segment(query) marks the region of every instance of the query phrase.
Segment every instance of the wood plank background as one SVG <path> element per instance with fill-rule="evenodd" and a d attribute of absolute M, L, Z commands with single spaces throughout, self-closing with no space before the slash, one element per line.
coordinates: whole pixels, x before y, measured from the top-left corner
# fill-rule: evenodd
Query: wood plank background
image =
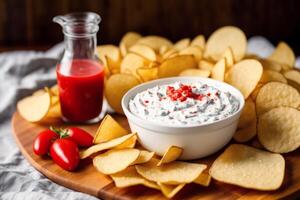
<path fill-rule="evenodd" d="M 300 0 L 146 0 L 32 0 L 0 0 L 0 49 L 4 47 L 15 48 L 21 47 L 25 48 L 45 46 L 51 46 L 63 39 L 60 27 L 52 22 L 52 18 L 57 15 L 78 11 L 91 11 L 96 12 L 101 15 L 103 19 L 98 36 L 98 43 L 117 43 L 125 32 L 131 30 L 140 32 L 143 34 L 156 34 L 168 37 L 174 41 L 184 37 L 192 37 L 200 33 L 207 36 L 218 27 L 226 25 L 235 25 L 240 27 L 246 32 L 248 37 L 255 35 L 262 35 L 267 37 L 274 43 L 284 39 L 300 54 Z"/>

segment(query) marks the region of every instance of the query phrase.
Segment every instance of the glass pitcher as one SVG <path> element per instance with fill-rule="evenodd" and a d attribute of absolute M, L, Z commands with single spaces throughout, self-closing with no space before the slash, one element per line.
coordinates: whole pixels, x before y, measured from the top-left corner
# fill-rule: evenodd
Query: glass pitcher
<path fill-rule="evenodd" d="M 96 55 L 96 50 L 97 40 L 96 35 L 99 29 L 98 25 L 101 20 L 100 16 L 95 13 L 89 12 L 85 12 L 81 13 L 73 13 L 61 16 L 57 16 L 53 18 L 53 21 L 61 25 L 63 29 L 65 50 L 60 60 L 57 65 L 56 70 L 62 114 L 65 121 L 76 122 L 98 122 L 102 107 L 104 84 L 104 68 L 101 62 Z"/>

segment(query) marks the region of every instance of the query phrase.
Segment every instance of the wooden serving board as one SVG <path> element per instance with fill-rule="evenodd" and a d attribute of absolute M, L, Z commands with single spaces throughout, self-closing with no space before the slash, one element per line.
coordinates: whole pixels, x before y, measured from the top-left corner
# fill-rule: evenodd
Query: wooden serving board
<path fill-rule="evenodd" d="M 77 171 L 73 172 L 69 172 L 62 169 L 52 162 L 48 156 L 40 157 L 35 155 L 32 150 L 32 145 L 35 137 L 40 131 L 48 127 L 47 125 L 40 125 L 27 122 L 16 112 L 12 119 L 12 124 L 13 134 L 18 145 L 21 151 L 28 161 L 39 171 L 53 181 L 59 184 L 74 190 L 86 193 L 104 199 L 131 200 L 143 199 L 141 200 L 166 199 L 159 191 L 141 186 L 135 186 L 127 188 L 117 188 L 109 177 L 98 172 L 93 166 L 90 159 L 81 161 L 80 165 Z M 296 199 L 300 197 L 300 150 L 284 155 L 286 163 L 285 179 L 281 188 L 272 192 L 266 192 L 246 189 L 231 185 L 213 181 L 209 187 L 205 187 L 195 184 L 191 184 L 187 186 L 174 197 L 174 199 L 260 199 L 277 199 L 281 198 L 290 199 Z M 92 125 L 75 125 L 88 131 L 93 134 L 97 130 L 98 124 Z M 129 129 L 126 117 L 119 115 L 113 115 L 113 117 L 125 127 Z M 210 165 L 213 161 L 220 153 L 220 151 L 214 155 L 204 159 L 198 161 Z M 58 126 L 63 124 L 57 124 Z"/>

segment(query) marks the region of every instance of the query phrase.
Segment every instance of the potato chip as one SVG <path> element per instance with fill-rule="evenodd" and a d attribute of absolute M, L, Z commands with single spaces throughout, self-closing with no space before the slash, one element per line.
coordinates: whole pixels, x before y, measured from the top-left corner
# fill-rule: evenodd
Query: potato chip
<path fill-rule="evenodd" d="M 287 83 L 287 81 L 285 77 L 280 73 L 276 71 L 270 70 L 264 70 L 260 82 L 264 84 L 268 82 L 276 81 L 275 82 Z"/>
<path fill-rule="evenodd" d="M 97 46 L 97 51 L 98 57 L 102 60 L 104 60 L 105 55 L 106 56 L 110 58 L 111 59 L 116 62 L 117 61 L 121 60 L 121 55 L 118 47 L 114 45 L 99 45 L 101 46 Z"/>
<path fill-rule="evenodd" d="M 36 91 L 31 95 L 33 96 L 37 96 L 42 95 L 47 92 L 44 90 L 46 89 L 40 89 Z"/>
<path fill-rule="evenodd" d="M 137 136 L 136 135 L 130 138 L 124 142 L 112 148 L 113 149 L 121 149 L 130 148 L 134 148 L 136 144 L 137 140 Z"/>
<path fill-rule="evenodd" d="M 189 46 L 189 47 L 182 49 L 179 53 L 179 55 L 193 55 L 198 63 L 202 58 L 202 51 L 200 47 L 196 46 Z"/>
<path fill-rule="evenodd" d="M 159 52 L 160 47 L 163 46 L 171 47 L 173 46 L 172 42 L 167 39 L 163 37 L 152 35 L 151 36 L 147 36 L 140 39 L 139 39 L 137 43 L 139 44 L 143 44 L 148 46 L 155 50 L 157 52 Z"/>
<path fill-rule="evenodd" d="M 233 137 L 235 141 L 240 142 L 246 142 L 250 140 L 256 136 L 257 132 L 257 128 L 256 124 L 257 122 L 256 117 L 248 126 L 241 128 L 238 129 L 235 133 Z"/>
<path fill-rule="evenodd" d="M 191 42 L 189 38 L 186 38 L 182 39 L 178 41 L 174 44 L 174 48 L 179 51 L 188 47 L 190 43 Z"/>
<path fill-rule="evenodd" d="M 149 61 L 142 57 L 136 54 L 132 53 L 128 53 L 123 59 L 121 63 L 120 69 L 121 73 L 132 74 L 136 76 L 136 70 L 145 66 L 149 63 Z"/>
<path fill-rule="evenodd" d="M 261 59 L 257 54 L 251 53 L 250 54 L 248 53 L 247 52 L 243 59 L 257 59 L 257 60 Z"/>
<path fill-rule="evenodd" d="M 204 57 L 214 59 L 212 60 L 217 61 L 221 59 L 223 54 L 228 47 L 231 47 L 233 52 L 235 62 L 240 60 L 245 56 L 247 45 L 247 40 L 245 35 L 243 31 L 236 27 L 230 26 L 225 26 L 215 31 L 208 39 L 205 50 Z"/>
<path fill-rule="evenodd" d="M 177 185 L 170 185 L 158 182 L 157 184 L 159 185 L 161 190 L 165 197 L 169 198 L 173 198 L 186 184 L 184 183 Z"/>
<path fill-rule="evenodd" d="M 50 89 L 51 94 L 57 96 L 59 95 L 59 89 L 57 84 L 53 85 Z"/>
<path fill-rule="evenodd" d="M 248 126 L 254 121 L 256 120 L 256 113 L 255 104 L 251 98 L 247 98 L 249 99 L 245 100 L 244 108 L 243 109 L 239 119 L 238 128 L 244 128 Z"/>
<path fill-rule="evenodd" d="M 198 68 L 200 69 L 212 71 L 213 67 L 214 67 L 214 63 L 210 62 L 211 61 L 203 60 L 204 59 L 200 60 L 198 64 Z"/>
<path fill-rule="evenodd" d="M 300 122 L 299 124 L 300 117 L 300 113 L 297 109 L 288 107 L 277 107 L 279 108 L 274 108 L 263 114 L 259 117 L 258 124 L 258 138 L 260 142 L 267 150 L 278 153 L 285 153 L 290 152 L 298 148 L 300 144 Z"/>
<path fill-rule="evenodd" d="M 158 163 L 157 166 L 159 166 L 166 163 L 169 163 L 178 159 L 181 155 L 183 151 L 183 149 L 179 147 L 175 146 L 170 146 L 166 151 L 161 159 Z"/>
<path fill-rule="evenodd" d="M 156 54 L 154 50 L 148 46 L 140 44 L 136 44 L 129 48 L 129 52 L 131 52 L 139 55 L 147 59 L 148 60 L 152 61 L 156 61 L 157 59 Z"/>
<path fill-rule="evenodd" d="M 258 59 L 258 60 L 262 65 L 265 71 L 266 70 L 271 70 L 275 71 L 280 72 L 282 69 L 281 65 L 273 61 L 267 59 L 261 58 Z"/>
<path fill-rule="evenodd" d="M 229 46 L 225 51 L 222 56 L 222 58 L 225 58 L 226 66 L 228 68 L 232 67 L 233 66 L 235 62 L 234 59 L 234 55 L 231 47 Z"/>
<path fill-rule="evenodd" d="M 216 63 L 211 72 L 211 78 L 221 81 L 225 81 L 224 80 L 226 65 L 226 59 L 224 58 L 220 60 Z"/>
<path fill-rule="evenodd" d="M 129 134 L 129 131 L 128 131 L 121 126 L 118 122 L 109 115 L 107 114 L 102 121 L 94 137 L 93 143 L 96 144 L 98 144 L 104 142 L 120 137 L 124 135 Z"/>
<path fill-rule="evenodd" d="M 255 88 L 261 78 L 263 71 L 262 65 L 257 61 L 253 59 L 247 59 L 241 61 L 237 63 L 230 69 L 225 77 L 225 81 L 240 90 L 244 96 L 245 100 L 247 98 Z"/>
<path fill-rule="evenodd" d="M 162 55 L 166 53 L 167 51 L 171 49 L 170 47 L 166 46 L 161 46 L 159 50 L 159 54 Z"/>
<path fill-rule="evenodd" d="M 194 56 L 188 55 L 180 55 L 182 56 L 177 56 L 166 60 L 159 66 L 158 71 L 158 77 L 160 78 L 176 76 L 186 69 L 190 69 L 195 68 L 197 67 L 197 63 L 193 57 Z"/>
<path fill-rule="evenodd" d="M 295 62 L 295 55 L 293 51 L 289 46 L 288 44 L 284 42 L 280 42 L 277 46 L 275 50 L 273 52 L 268 58 L 270 60 L 278 63 L 290 67 L 288 68 L 292 68 L 294 66 Z"/>
<path fill-rule="evenodd" d="M 127 32 L 122 38 L 120 42 L 120 47 L 121 45 L 122 44 L 125 48 L 126 49 L 127 49 L 134 45 L 142 36 L 139 34 L 135 32 Z"/>
<path fill-rule="evenodd" d="M 135 167 L 133 166 L 131 166 L 120 172 L 110 175 L 113 180 L 115 183 L 116 187 L 122 188 L 127 187 L 138 185 L 143 185 L 147 187 L 155 189 L 160 190 L 160 188 L 155 182 L 149 181 L 137 173 Z"/>
<path fill-rule="evenodd" d="M 124 43 L 122 42 L 120 42 L 119 47 L 121 55 L 123 58 L 127 55 L 128 51 Z"/>
<path fill-rule="evenodd" d="M 300 90 L 300 72 L 296 70 L 288 70 L 290 71 L 286 71 L 284 74 L 285 78 L 288 80 L 288 84 L 292 86 L 298 90 L 299 92 Z"/>
<path fill-rule="evenodd" d="M 46 92 L 40 95 L 37 95 L 26 97 L 21 100 L 17 103 L 17 107 L 18 111 L 22 117 L 26 120 L 30 122 L 37 122 L 42 120 L 47 114 L 51 107 L 51 95 L 49 91 Z"/>
<path fill-rule="evenodd" d="M 106 82 L 105 87 L 105 91 L 104 91 L 106 99 L 108 103 L 115 111 L 119 113 L 123 113 L 123 111 L 121 105 L 121 101 L 124 94 L 130 89 L 139 84 L 139 82 L 135 76 L 128 74 L 115 74 L 111 76 L 110 76 Z"/>
<path fill-rule="evenodd" d="M 97 170 L 104 174 L 113 174 L 121 171 L 125 169 L 133 163 L 138 157 L 140 153 L 140 151 L 136 149 L 114 149 L 108 151 L 93 158 L 93 164 Z"/>
<path fill-rule="evenodd" d="M 120 73 L 120 68 L 121 62 L 119 60 L 117 61 L 112 60 L 110 57 L 106 56 L 105 57 L 105 62 L 108 69 L 110 73 L 109 75 L 114 74 Z"/>
<path fill-rule="evenodd" d="M 197 46 L 201 48 L 203 51 L 205 48 L 205 37 L 203 35 L 199 35 L 197 36 L 192 40 L 191 45 L 192 46 Z"/>
<path fill-rule="evenodd" d="M 260 83 L 258 83 L 254 90 L 251 94 L 251 97 L 255 102 L 259 91 L 264 84 Z"/>
<path fill-rule="evenodd" d="M 232 144 L 215 160 L 210 170 L 210 175 L 215 179 L 219 181 L 235 185 L 246 188 L 261 190 L 273 190 L 278 189 L 281 185 L 283 181 L 284 176 L 285 164 L 284 158 L 279 154 L 275 154 L 260 150 L 254 148 L 249 146 L 238 144 Z"/>
<path fill-rule="evenodd" d="M 266 84 L 259 90 L 256 100 L 256 106 L 257 114 L 259 115 L 272 109 L 273 108 L 281 106 L 287 106 L 295 108 L 297 108 L 300 103 L 300 97 L 299 93 L 296 89 L 289 85 L 277 82 L 270 82 Z"/>
<path fill-rule="evenodd" d="M 211 72 L 209 70 L 195 69 L 187 69 L 183 71 L 178 75 L 181 76 L 195 76 L 208 78 L 210 76 Z"/>
<path fill-rule="evenodd" d="M 170 48 L 172 49 L 168 49 L 162 56 L 163 61 L 164 60 L 174 56 L 177 56 L 178 55 L 178 51 L 176 49 Z"/>
<path fill-rule="evenodd" d="M 97 144 L 90 147 L 80 152 L 80 158 L 83 159 L 84 159 L 98 152 L 109 149 L 113 148 L 131 139 L 132 137 L 136 136 L 136 133 L 133 133 L 125 135 L 124 136 L 113 139 L 109 141 Z"/>
<path fill-rule="evenodd" d="M 207 166 L 203 164 L 190 163 L 186 162 L 176 161 L 159 166 L 156 166 L 158 162 L 157 160 L 151 161 L 142 165 L 136 165 L 137 172 L 142 176 L 147 179 L 151 181 L 163 183 L 168 184 L 173 184 L 175 185 L 183 183 L 189 183 L 193 182 L 196 178 L 198 178 L 201 173 L 205 170 Z"/>
<path fill-rule="evenodd" d="M 59 103 L 57 103 L 53 105 L 52 104 L 45 117 L 46 118 L 61 118 L 62 116 L 61 107 Z"/>
<path fill-rule="evenodd" d="M 211 176 L 209 174 L 205 173 L 201 173 L 199 177 L 192 182 L 200 185 L 205 186 L 207 186 L 205 187 L 209 186 L 209 185 L 211 181 Z"/>
<path fill-rule="evenodd" d="M 137 74 L 143 82 L 145 82 L 157 79 L 158 77 L 158 69 L 157 67 L 153 67 L 151 68 L 138 68 L 136 74 L 137 72 Z"/>
<path fill-rule="evenodd" d="M 155 154 L 154 152 L 144 151 L 146 150 L 141 150 L 138 158 L 133 164 L 141 164 L 149 162 L 153 157 Z"/>

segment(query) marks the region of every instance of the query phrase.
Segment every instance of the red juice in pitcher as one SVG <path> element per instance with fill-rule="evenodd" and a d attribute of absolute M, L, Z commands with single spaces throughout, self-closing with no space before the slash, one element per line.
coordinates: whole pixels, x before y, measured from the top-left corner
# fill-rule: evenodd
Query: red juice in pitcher
<path fill-rule="evenodd" d="M 70 121 L 77 122 L 84 122 L 98 117 L 101 111 L 102 107 L 103 96 L 104 82 L 104 68 L 99 62 L 91 60 L 85 59 L 76 59 L 69 62 L 69 72 L 62 70 L 60 64 L 57 67 L 57 77 L 59 89 L 60 100 L 62 113 L 65 118 Z"/>
<path fill-rule="evenodd" d="M 97 40 L 96 35 L 100 26 L 98 26 L 101 20 L 100 16 L 95 13 L 89 12 L 84 12 L 82 13 L 73 13 L 62 16 L 56 16 L 52 21 L 59 23 L 63 28 L 65 50 L 59 62 L 56 67 L 56 70 L 62 114 L 65 121 L 87 123 L 96 122 L 100 120 L 99 117 L 101 112 L 103 99 L 104 75 L 104 68 L 96 54 L 96 50 Z"/>

